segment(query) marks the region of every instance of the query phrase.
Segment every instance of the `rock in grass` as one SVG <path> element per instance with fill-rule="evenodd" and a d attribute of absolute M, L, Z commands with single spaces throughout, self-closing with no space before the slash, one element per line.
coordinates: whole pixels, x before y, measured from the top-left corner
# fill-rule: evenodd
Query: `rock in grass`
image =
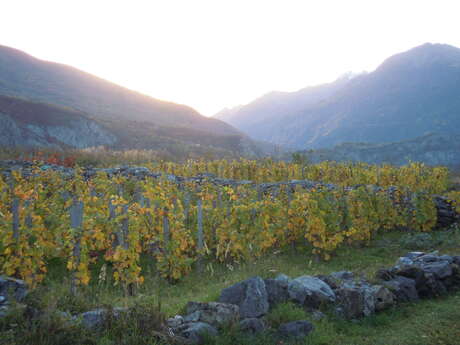
<path fill-rule="evenodd" d="M 323 319 L 326 318 L 326 315 L 320 311 L 319 310 L 315 310 L 311 313 L 313 320 L 314 320 L 318 321 Z"/>
<path fill-rule="evenodd" d="M 187 339 L 190 343 L 195 344 L 200 344 L 204 342 L 208 338 L 217 336 L 218 332 L 216 328 L 206 323 L 202 322 L 190 322 L 192 323 L 187 323 L 182 326 L 179 330 L 181 336 Z"/>
<path fill-rule="evenodd" d="M 188 315 L 184 317 L 184 321 L 204 322 L 210 324 L 214 326 L 221 326 L 227 324 L 233 323 L 239 320 L 239 307 L 233 304 L 213 302 L 206 303 L 196 302 L 189 302 L 187 305 L 187 313 Z"/>
<path fill-rule="evenodd" d="M 97 328 L 102 326 L 105 321 L 107 317 L 107 310 L 105 309 L 95 309 L 97 310 L 93 310 L 85 312 L 81 314 L 80 315 L 82 322 L 82 323 L 84 327 L 92 329 Z"/>
<path fill-rule="evenodd" d="M 366 282 L 361 282 L 353 283 L 349 282 L 344 284 L 336 290 L 337 302 L 337 312 L 343 317 L 347 319 L 355 319 L 371 315 L 377 311 L 380 311 L 394 304 L 394 296 L 386 287 L 379 285 L 370 285 Z"/>
<path fill-rule="evenodd" d="M 374 300 L 369 290 L 365 288 L 357 286 L 350 286 L 346 285 L 336 290 L 338 306 L 336 310 L 343 317 L 347 319 L 356 319 L 365 316 L 369 316 L 375 312 L 375 305 Z"/>
<path fill-rule="evenodd" d="M 384 282 L 383 285 L 389 289 L 395 296 L 398 302 L 409 302 L 418 300 L 419 296 L 416 288 L 416 284 L 415 280 L 401 276 L 396 276 L 395 278 L 389 281 Z"/>
<path fill-rule="evenodd" d="M 310 276 L 302 276 L 291 281 L 288 286 L 288 293 L 291 300 L 298 303 L 309 307 L 316 308 L 323 304 L 333 302 L 336 300 L 335 294 L 329 285 L 320 279 L 316 277 Z"/>
<path fill-rule="evenodd" d="M 291 280 L 292 279 L 288 276 L 284 274 L 279 274 L 273 279 L 280 283 L 280 285 L 281 285 L 287 288 L 288 285 Z"/>
<path fill-rule="evenodd" d="M 396 300 L 395 299 L 395 295 L 387 288 L 381 285 L 375 285 L 371 287 L 375 305 L 375 311 L 378 312 L 386 309 L 390 307 L 395 304 Z"/>
<path fill-rule="evenodd" d="M 265 283 L 263 279 L 259 277 L 254 277 L 241 282 L 240 282 L 222 290 L 219 300 L 219 302 L 233 304 L 239 306 L 240 318 L 255 318 L 263 316 L 268 312 L 269 308 L 268 294 L 267 293 Z"/>
<path fill-rule="evenodd" d="M 447 288 L 444 283 L 445 280 L 440 280 L 435 274 L 429 273 L 425 273 L 424 278 L 423 285 L 419 286 L 417 284 L 417 289 L 420 297 L 429 298 L 440 296 L 447 293 Z"/>
<path fill-rule="evenodd" d="M 177 328 L 183 324 L 184 324 L 185 320 L 184 319 L 181 315 L 177 315 L 173 317 L 166 320 L 166 325 L 170 328 L 174 329 Z"/>
<path fill-rule="evenodd" d="M 427 264 L 423 266 L 423 271 L 427 273 L 431 273 L 434 274 L 437 279 L 444 279 L 450 277 L 452 274 L 452 269 L 451 264 L 447 261 L 438 261 L 440 262 L 435 262 Z"/>
<path fill-rule="evenodd" d="M 248 318 L 241 321 L 240 322 L 240 330 L 243 332 L 247 333 L 256 334 L 264 331 L 267 327 L 265 323 L 262 319 L 256 318 Z"/>
<path fill-rule="evenodd" d="M 416 284 L 416 288 L 419 296 L 428 298 L 443 295 L 450 289 L 454 288 L 457 284 L 456 272 L 455 257 L 447 255 L 439 256 L 437 252 L 436 252 L 426 254 L 413 256 L 412 264 L 395 266 L 392 270 L 395 275 L 401 276 L 415 280 Z M 411 255 L 411 253 L 407 253 L 407 257 Z"/>
<path fill-rule="evenodd" d="M 266 279 L 264 280 L 268 296 L 268 300 L 271 308 L 278 304 L 287 302 L 289 298 L 288 289 L 288 282 L 286 281 L 274 279 Z"/>
<path fill-rule="evenodd" d="M 425 255 L 425 252 L 410 252 L 406 254 L 405 257 L 410 258 L 408 259 L 413 260 L 421 256 Z"/>
<path fill-rule="evenodd" d="M 286 338 L 301 338 L 306 336 L 313 331 L 314 327 L 309 321 L 304 320 L 295 321 L 286 323 L 280 325 L 278 332 L 279 336 Z"/>
<path fill-rule="evenodd" d="M 328 275 L 317 275 L 316 277 L 320 279 L 330 286 L 334 291 L 336 289 L 346 281 L 354 280 L 355 276 L 353 272 L 347 271 L 337 271 L 339 272 L 334 272 Z"/>
<path fill-rule="evenodd" d="M 376 272 L 375 276 L 378 280 L 387 281 L 391 280 L 395 278 L 395 276 L 394 271 L 393 273 L 391 269 L 381 268 Z"/>
<path fill-rule="evenodd" d="M 119 318 L 121 314 L 129 310 L 126 308 L 115 308 L 111 311 L 107 309 L 103 308 L 97 309 L 85 312 L 78 315 L 77 318 L 81 319 L 83 326 L 90 329 L 94 329 L 103 326 L 104 322 L 110 317 Z"/>
<path fill-rule="evenodd" d="M 10 277 L 4 276 L 0 276 L 0 297 L 2 302 L 0 304 L 4 304 L 8 302 L 11 298 L 17 302 L 23 301 L 26 296 L 28 292 L 27 286 L 23 280 L 17 279 Z"/>
<path fill-rule="evenodd" d="M 454 263 L 460 266 L 460 256 L 453 256 L 452 259 L 453 259 L 453 263 Z"/>

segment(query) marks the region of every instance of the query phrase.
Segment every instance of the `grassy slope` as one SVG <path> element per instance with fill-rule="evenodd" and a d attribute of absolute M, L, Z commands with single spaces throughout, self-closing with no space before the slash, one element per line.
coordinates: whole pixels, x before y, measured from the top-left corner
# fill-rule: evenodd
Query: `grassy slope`
<path fill-rule="evenodd" d="M 215 264 L 203 274 L 194 273 L 174 285 L 158 280 L 153 272 L 153 264 L 145 258 L 143 265 L 147 282 L 140 288 L 137 298 L 125 298 L 119 287 L 113 287 L 110 280 L 91 285 L 81 291 L 81 295 L 76 298 L 69 296 L 68 277 L 63 263 L 55 262 L 45 285 L 31 294 L 31 299 L 41 301 L 41 307 L 50 310 L 66 310 L 76 313 L 103 305 L 122 306 L 142 305 L 151 307 L 157 304 L 160 295 L 162 311 L 171 316 L 181 312 L 188 301 L 211 301 L 217 298 L 222 288 L 255 275 L 270 277 L 282 272 L 293 277 L 306 274 L 324 274 L 339 270 L 351 270 L 372 279 L 373 273 L 380 267 L 393 265 L 398 257 L 411 249 L 403 247 L 399 239 L 402 234 L 390 233 L 382 236 L 374 241 L 369 247 L 361 248 L 343 247 L 330 262 L 316 262 L 306 247 L 268 255 L 254 262 L 233 267 Z M 326 311 L 327 318 L 321 321 L 312 321 L 317 328 L 308 339 L 303 340 L 300 344 L 324 345 L 328 344 L 373 345 L 377 344 L 394 345 L 412 344 L 416 345 L 449 345 L 460 344 L 460 292 L 432 300 L 424 300 L 414 304 L 404 304 L 357 322 L 351 322 L 338 319 L 330 312 Z M 37 345 L 46 344 L 155 344 L 153 339 L 133 326 L 136 322 L 131 321 L 123 325 L 124 332 L 115 327 L 96 335 L 80 330 L 53 325 L 52 330 L 45 332 L 43 326 L 21 331 L 19 337 L 8 335 L 19 344 L 26 344 L 33 339 Z M 235 344 L 279 344 L 269 334 L 255 338 L 248 338 L 240 335 L 234 330 L 229 329 L 224 335 L 210 343 L 226 345 Z M 458 230 L 436 234 L 432 247 L 438 249 L 443 253 L 460 254 L 460 231 Z M 282 305 L 271 312 L 268 318 L 274 326 L 282 322 L 296 320 L 300 318 L 311 319 L 311 315 L 299 308 L 289 305 Z M 97 281 L 98 272 L 94 272 L 94 281 Z"/>

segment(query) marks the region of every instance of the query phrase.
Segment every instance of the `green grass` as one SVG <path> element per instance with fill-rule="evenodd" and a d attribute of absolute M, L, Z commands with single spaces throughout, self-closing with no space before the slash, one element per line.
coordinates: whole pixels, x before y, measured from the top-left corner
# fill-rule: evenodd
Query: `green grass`
<path fill-rule="evenodd" d="M 69 291 L 69 280 L 64 263 L 57 261 L 50 263 L 50 272 L 44 284 L 28 296 L 31 305 L 52 315 L 55 310 L 77 313 L 101 306 L 134 306 L 143 312 L 138 315 L 154 315 L 160 301 L 162 313 L 168 316 L 183 312 L 187 301 L 209 301 L 217 299 L 222 289 L 232 284 L 256 275 L 266 278 L 282 273 L 292 276 L 324 274 L 340 270 L 350 270 L 371 280 L 377 268 L 393 266 L 397 258 L 410 250 L 400 233 L 388 233 L 378 237 L 367 247 L 342 247 L 329 262 L 316 261 L 307 246 L 276 252 L 248 263 L 231 266 L 227 265 L 209 264 L 207 270 L 200 274 L 195 272 L 173 285 L 157 278 L 153 263 L 147 258 L 143 258 L 145 281 L 135 297 L 125 297 L 120 286 L 113 286 L 112 280 L 98 281 L 100 263 L 93 272 L 93 280 L 89 287 L 81 288 L 78 296 L 72 296 Z M 323 320 L 313 320 L 311 314 L 292 304 L 280 305 L 272 310 L 266 318 L 268 323 L 275 327 L 284 322 L 299 319 L 311 319 L 316 330 L 300 344 L 364 344 L 401 345 L 406 344 L 449 345 L 460 344 L 460 293 L 453 293 L 446 297 L 421 301 L 415 304 L 404 304 L 356 322 L 345 321 L 337 318 L 330 311 Z M 132 318 L 99 333 L 93 333 L 73 327 L 63 326 L 61 322 L 50 317 L 46 324 L 32 326 L 18 320 L 10 321 L 19 325 L 15 327 L 3 323 L 0 329 L 0 343 L 9 338 L 9 344 L 31 344 L 31 338 L 36 345 L 73 344 L 156 344 L 152 334 L 140 331 L 140 325 L 148 321 Z M 435 246 L 441 253 L 460 254 L 460 230 L 454 230 L 431 234 L 434 240 L 421 249 L 431 250 Z M 224 331 L 222 336 L 209 344 L 279 344 L 270 333 L 253 338 L 239 334 L 234 327 Z"/>
<path fill-rule="evenodd" d="M 291 302 L 280 304 L 273 308 L 267 316 L 266 320 L 271 327 L 275 329 L 284 323 L 300 320 L 304 320 L 309 319 L 310 314 L 302 307 Z"/>

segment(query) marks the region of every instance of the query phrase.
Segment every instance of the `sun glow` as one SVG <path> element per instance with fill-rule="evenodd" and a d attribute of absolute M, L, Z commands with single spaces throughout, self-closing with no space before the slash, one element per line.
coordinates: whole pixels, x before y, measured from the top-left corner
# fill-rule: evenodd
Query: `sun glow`
<path fill-rule="evenodd" d="M 0 2 L 0 43 L 23 50 L 39 58 L 68 64 L 154 97 L 192 106 L 205 115 L 211 115 L 225 107 L 246 103 L 271 90 L 291 91 L 310 85 L 331 81 L 346 71 L 372 70 L 388 56 L 426 42 L 438 42 L 460 46 L 458 13 L 460 8 L 457 1 L 340 1 L 289 1 L 269 1 L 171 0 L 155 1 L 73 0 L 7 1 Z"/>

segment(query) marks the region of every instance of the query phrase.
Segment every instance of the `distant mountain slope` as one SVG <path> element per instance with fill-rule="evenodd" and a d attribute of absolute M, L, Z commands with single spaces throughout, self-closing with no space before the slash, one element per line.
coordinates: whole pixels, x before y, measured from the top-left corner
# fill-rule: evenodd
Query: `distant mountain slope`
<path fill-rule="evenodd" d="M 4 96 L 0 96 L 0 146 L 42 147 L 61 148 L 82 148 L 105 145 L 115 145 L 117 138 L 105 128 L 93 120 L 89 119 L 83 114 L 71 109 L 46 104 L 27 101 L 22 99 Z"/>
<path fill-rule="evenodd" d="M 189 145 L 207 145 L 211 149 L 254 152 L 258 150 L 255 145 L 246 135 L 220 120 L 204 117 L 188 106 L 158 100 L 122 87 L 66 65 L 43 61 L 12 48 L 0 46 L 0 95 L 19 97 L 34 101 L 65 106 L 79 111 L 108 128 L 117 136 L 117 147 L 160 149 L 167 150 L 172 145 L 176 151 L 180 145 L 185 151 Z"/>
<path fill-rule="evenodd" d="M 274 138 L 276 137 L 281 129 L 278 126 L 279 120 L 291 114 L 296 114 L 313 105 L 327 99 L 338 90 L 347 85 L 350 80 L 352 79 L 350 75 L 346 75 L 331 83 L 312 87 L 308 87 L 295 92 L 271 92 L 261 97 L 246 105 L 242 105 L 229 109 L 224 109 L 213 116 L 232 125 L 256 139 L 275 142 Z"/>
<path fill-rule="evenodd" d="M 347 161 L 364 162 L 374 164 L 388 163 L 398 165 L 404 165 L 411 161 L 423 162 L 430 165 L 442 165 L 452 167 L 457 169 L 460 168 L 460 134 L 456 135 L 449 135 L 430 134 L 406 141 L 384 144 L 344 143 L 331 148 L 305 151 L 303 152 L 311 163 L 316 163 L 322 161 Z"/>
<path fill-rule="evenodd" d="M 374 72 L 357 76 L 335 88 L 337 82 L 300 91 L 283 100 L 282 107 L 279 106 L 279 98 L 267 98 L 262 112 L 257 107 L 260 99 L 238 109 L 232 115 L 219 116 L 244 131 L 253 138 L 296 148 L 310 148 L 329 147 L 345 142 L 386 143 L 416 138 L 429 133 L 452 134 L 460 134 L 460 49 L 448 45 L 436 44 L 426 44 L 388 58 Z M 307 90 L 311 96 L 323 89 L 331 90 L 323 96 L 303 104 L 301 109 L 293 99 L 298 99 L 301 93 Z M 245 128 L 243 118 L 252 125 Z M 267 114 L 266 109 L 281 109 Z"/>

